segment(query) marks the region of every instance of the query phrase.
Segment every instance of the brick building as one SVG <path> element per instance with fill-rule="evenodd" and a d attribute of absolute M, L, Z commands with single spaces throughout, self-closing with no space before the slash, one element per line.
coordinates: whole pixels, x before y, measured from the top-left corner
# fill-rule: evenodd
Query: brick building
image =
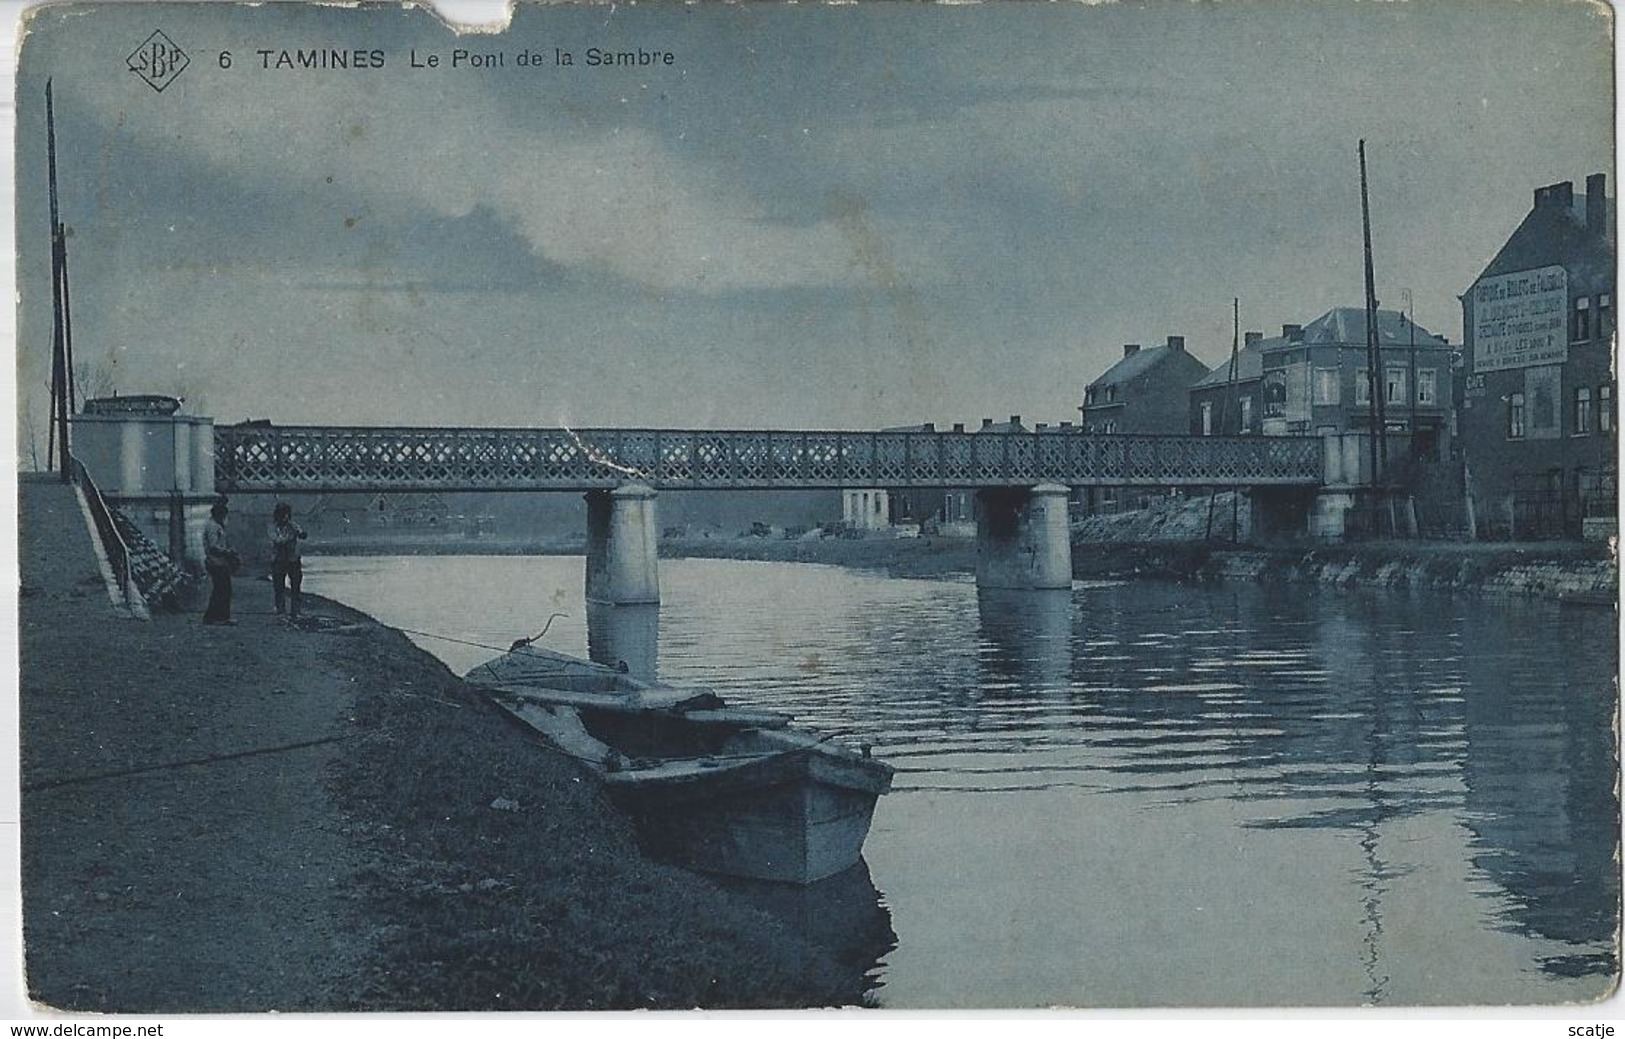
<path fill-rule="evenodd" d="M 1143 349 L 1137 344 L 1124 345 L 1124 356 L 1086 387 L 1084 401 L 1080 409 L 1082 431 L 1088 433 L 1186 434 L 1188 428 L 1189 390 L 1194 383 L 1208 374 L 1208 366 L 1186 351 L 1183 336 L 1168 336 L 1166 346 Z"/>
<path fill-rule="evenodd" d="M 1245 435 L 1261 433 L 1263 358 L 1264 350 L 1283 341 L 1264 339 L 1261 332 L 1245 332 L 1245 343 L 1236 354 L 1234 373 L 1229 358 L 1193 384 L 1189 392 L 1189 432 L 1194 435 Z"/>
<path fill-rule="evenodd" d="M 1330 310 L 1306 325 L 1283 325 L 1282 336 L 1259 342 L 1262 404 L 1261 431 L 1267 435 L 1298 435 L 1369 431 L 1372 427 L 1366 318 L 1364 308 L 1342 307 Z M 1410 321 L 1401 311 L 1378 310 L 1376 330 L 1381 369 L 1385 429 L 1413 443 L 1417 457 L 1438 461 L 1447 457 L 1452 415 L 1452 348 L 1447 340 Z"/>
<path fill-rule="evenodd" d="M 1535 189 L 1531 210 L 1462 297 L 1465 387 L 1460 418 L 1462 451 L 1479 534 L 1500 537 L 1551 537 L 1602 536 L 1614 528 L 1617 468 L 1613 358 L 1614 235 L 1604 173 L 1587 177 L 1585 195 L 1576 199 L 1571 181 Z"/>
<path fill-rule="evenodd" d="M 1124 356 L 1087 386 L 1081 410 L 1081 432 L 1097 434 L 1143 434 L 1184 435 L 1188 433 L 1191 386 L 1209 373 L 1208 366 L 1185 350 L 1184 336 L 1170 336 L 1163 347 L 1143 348 L 1137 344 L 1124 345 Z M 1145 507 L 1156 495 L 1143 488 L 1090 487 L 1076 490 L 1072 501 L 1076 510 L 1084 514 Z"/>

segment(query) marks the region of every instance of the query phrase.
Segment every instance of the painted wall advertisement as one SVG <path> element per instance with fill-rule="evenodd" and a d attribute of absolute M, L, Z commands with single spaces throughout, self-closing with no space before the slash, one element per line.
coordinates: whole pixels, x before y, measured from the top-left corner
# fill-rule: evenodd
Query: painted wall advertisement
<path fill-rule="evenodd" d="M 1473 368 L 1476 373 L 1563 363 L 1567 357 L 1568 337 L 1566 327 L 1568 292 L 1566 270 L 1559 264 L 1481 279 L 1473 291 L 1474 349 Z"/>

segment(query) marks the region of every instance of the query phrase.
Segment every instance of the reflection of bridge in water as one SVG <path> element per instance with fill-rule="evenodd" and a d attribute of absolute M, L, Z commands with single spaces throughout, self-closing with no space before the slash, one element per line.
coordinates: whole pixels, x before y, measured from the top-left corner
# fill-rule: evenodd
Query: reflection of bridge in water
<path fill-rule="evenodd" d="M 215 428 L 206 417 L 122 413 L 81 415 L 74 423 L 74 450 L 114 502 L 169 504 L 172 511 L 192 506 L 182 523 L 171 518 L 170 544 L 197 551 L 207 502 L 215 493 L 585 491 L 588 501 L 588 597 L 621 604 L 659 602 L 655 500 L 660 490 L 881 489 L 933 488 L 975 490 L 979 584 L 987 588 L 1035 590 L 1070 587 L 1071 549 L 1066 497 L 1072 489 L 1094 486 L 1240 488 L 1249 490 L 1256 530 L 1309 524 L 1317 533 L 1340 532 L 1339 518 L 1364 486 L 1362 437 L 1228 437 L 1086 434 L 1067 428 L 1020 432 L 905 431 L 861 432 L 743 430 L 410 428 L 275 426 L 260 422 Z"/>

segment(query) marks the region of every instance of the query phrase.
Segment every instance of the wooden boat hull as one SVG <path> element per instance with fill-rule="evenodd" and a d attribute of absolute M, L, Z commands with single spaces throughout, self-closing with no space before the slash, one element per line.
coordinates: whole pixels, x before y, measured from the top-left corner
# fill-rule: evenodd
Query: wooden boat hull
<path fill-rule="evenodd" d="M 484 666 L 475 672 L 493 702 L 600 775 L 614 803 L 633 819 L 645 854 L 698 871 L 807 886 L 858 864 L 877 798 L 890 787 L 891 767 L 789 727 L 787 716 L 725 708 L 713 694 L 634 683 L 599 683 L 591 668 L 566 667 L 563 660 L 525 661 L 526 668 L 566 678 L 557 689 L 531 684 L 513 666 Z"/>
<path fill-rule="evenodd" d="M 681 781 L 652 768 L 611 773 L 605 777 L 612 799 L 633 817 L 645 852 L 655 858 L 675 862 L 703 872 L 805 885 L 830 877 L 859 863 L 877 799 L 890 785 L 889 767 L 822 746 L 770 752 L 734 765 L 698 770 Z"/>

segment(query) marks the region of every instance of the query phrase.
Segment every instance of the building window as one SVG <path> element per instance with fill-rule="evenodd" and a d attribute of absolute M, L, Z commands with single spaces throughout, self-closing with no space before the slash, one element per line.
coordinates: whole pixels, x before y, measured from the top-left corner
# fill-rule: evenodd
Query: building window
<path fill-rule="evenodd" d="M 1408 401 L 1407 376 L 1406 368 L 1386 368 L 1386 381 L 1384 391 L 1384 400 L 1388 403 L 1403 403 Z"/>
<path fill-rule="evenodd" d="M 1605 383 L 1599 386 L 1598 391 L 1598 427 L 1601 432 L 1610 432 L 1613 425 L 1613 385 Z"/>
<path fill-rule="evenodd" d="M 1571 340 L 1582 341 L 1590 338 L 1591 330 L 1590 297 L 1580 296 L 1574 299 L 1571 321 Z"/>
<path fill-rule="evenodd" d="M 1252 407 L 1253 401 L 1251 396 L 1243 396 L 1240 401 L 1240 432 L 1250 432 L 1252 425 Z"/>
<path fill-rule="evenodd" d="M 1340 403 L 1340 387 L 1339 370 L 1335 368 L 1316 368 L 1315 373 L 1313 404 L 1318 405 L 1336 405 Z"/>
<path fill-rule="evenodd" d="M 1437 392 L 1437 371 L 1432 369 L 1422 369 L 1417 372 L 1416 401 L 1417 405 L 1434 405 L 1438 403 Z"/>
<path fill-rule="evenodd" d="M 1607 293 L 1597 295 L 1596 322 L 1596 334 L 1598 338 L 1607 338 L 1612 331 L 1611 300 L 1611 295 Z"/>
<path fill-rule="evenodd" d="M 1574 402 L 1573 431 L 1575 435 L 1585 435 L 1591 433 L 1592 417 L 1592 402 L 1591 389 L 1587 387 L 1577 387 L 1574 392 Z"/>
<path fill-rule="evenodd" d="M 1106 402 L 1111 403 L 1115 401 L 1115 394 L 1116 386 L 1108 386 L 1106 389 Z"/>
<path fill-rule="evenodd" d="M 1095 403 L 1095 390 L 1092 386 L 1086 389 L 1085 402 L 1086 407 Z"/>
<path fill-rule="evenodd" d="M 1367 405 L 1371 403 L 1369 371 L 1362 368 L 1355 371 L 1355 405 Z"/>
<path fill-rule="evenodd" d="M 1201 436 L 1213 436 L 1213 404 L 1209 401 L 1203 401 L 1200 406 Z"/>
<path fill-rule="evenodd" d="M 1101 432 L 1107 434 L 1116 434 L 1116 419 L 1109 420 L 1101 427 Z"/>
<path fill-rule="evenodd" d="M 1522 439 L 1525 434 L 1525 404 L 1524 393 L 1516 392 L 1509 395 L 1508 428 L 1508 439 Z"/>

